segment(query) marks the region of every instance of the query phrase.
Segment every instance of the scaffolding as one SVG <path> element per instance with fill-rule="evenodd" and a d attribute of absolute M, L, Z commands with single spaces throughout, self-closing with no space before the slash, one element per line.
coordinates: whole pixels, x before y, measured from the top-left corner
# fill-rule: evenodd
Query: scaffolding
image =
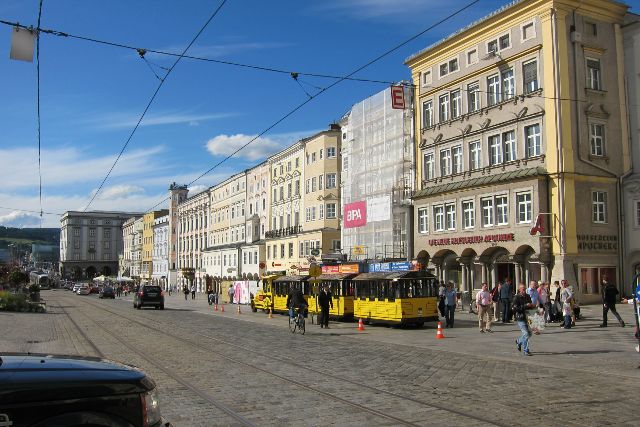
<path fill-rule="evenodd" d="M 412 123 L 413 117 L 410 84 L 404 88 L 408 107 L 404 110 L 391 108 L 391 87 L 356 104 L 344 117 L 342 123 L 343 134 L 342 153 L 343 168 L 341 176 L 343 213 L 344 207 L 353 203 L 367 201 L 367 224 L 352 228 L 342 225 L 342 243 L 343 251 L 351 261 L 370 259 L 395 260 L 412 258 L 412 214 L 411 197 L 414 184 Z"/>

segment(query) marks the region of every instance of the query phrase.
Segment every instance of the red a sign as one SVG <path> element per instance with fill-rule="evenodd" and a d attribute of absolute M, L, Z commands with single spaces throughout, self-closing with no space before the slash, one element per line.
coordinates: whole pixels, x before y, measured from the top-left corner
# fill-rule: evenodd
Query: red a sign
<path fill-rule="evenodd" d="M 405 98 L 405 92 L 403 86 L 391 86 L 391 100 L 393 109 L 406 109 Z"/>
<path fill-rule="evenodd" d="M 538 232 L 542 235 L 545 231 L 543 224 L 543 216 L 540 214 L 538 214 L 535 224 L 530 230 L 530 235 L 535 236 Z"/>
<path fill-rule="evenodd" d="M 366 201 L 360 201 L 344 205 L 343 217 L 344 221 L 343 225 L 345 228 L 351 228 L 360 227 L 366 225 L 367 221 L 367 206 Z"/>

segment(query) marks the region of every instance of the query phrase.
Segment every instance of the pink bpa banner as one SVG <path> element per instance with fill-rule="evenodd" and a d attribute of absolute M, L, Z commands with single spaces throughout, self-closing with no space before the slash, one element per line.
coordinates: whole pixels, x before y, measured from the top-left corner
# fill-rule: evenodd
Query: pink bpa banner
<path fill-rule="evenodd" d="M 367 206 L 366 201 L 358 201 L 360 202 L 355 202 L 345 205 L 343 215 L 344 221 L 343 228 L 354 228 L 363 226 L 367 224 Z"/>

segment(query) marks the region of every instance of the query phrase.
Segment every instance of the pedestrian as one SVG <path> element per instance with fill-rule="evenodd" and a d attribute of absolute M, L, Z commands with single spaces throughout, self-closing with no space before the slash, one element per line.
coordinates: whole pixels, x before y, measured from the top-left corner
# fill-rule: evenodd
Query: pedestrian
<path fill-rule="evenodd" d="M 568 296 L 563 303 L 563 316 L 564 320 L 563 327 L 565 329 L 571 329 L 572 325 L 572 302 L 573 296 Z"/>
<path fill-rule="evenodd" d="M 524 356 L 532 356 L 529 347 L 529 339 L 532 333 L 528 325 L 526 310 L 534 307 L 529 296 L 526 291 L 526 287 L 524 283 L 520 283 L 517 294 L 514 299 L 513 306 L 514 317 L 521 331 L 521 336 L 516 339 L 516 346 L 519 352 L 520 351 L 524 350 Z"/>
<path fill-rule="evenodd" d="M 537 283 L 535 280 L 531 280 L 533 281 L 530 281 L 529 288 L 527 289 L 527 293 L 530 297 L 532 301 L 532 303 L 536 308 L 539 307 L 539 294 L 537 290 Z"/>
<path fill-rule="evenodd" d="M 455 309 L 457 305 L 457 293 L 455 289 L 453 289 L 453 282 L 448 282 L 444 295 L 445 297 L 445 315 L 446 327 L 453 328 L 454 324 L 454 319 Z"/>
<path fill-rule="evenodd" d="M 512 288 L 511 279 L 507 278 L 501 287 L 500 292 L 500 302 L 502 306 L 503 310 L 502 315 L 502 323 L 510 323 L 511 315 L 511 300 Z"/>
<path fill-rule="evenodd" d="M 318 298 L 318 301 L 321 309 L 320 326 L 322 328 L 329 328 L 329 311 L 330 307 L 333 308 L 332 295 L 328 284 L 325 284 L 320 291 Z"/>
<path fill-rule="evenodd" d="M 488 284 L 483 282 L 481 291 L 477 293 L 476 298 L 476 305 L 478 312 L 478 316 L 479 328 L 481 333 L 487 332 L 491 332 L 491 323 L 492 319 L 491 306 L 492 302 L 491 295 L 488 290 Z"/>
<path fill-rule="evenodd" d="M 566 279 L 561 279 L 561 285 L 559 295 L 559 303 L 560 301 L 559 311 L 562 316 L 562 320 L 559 325 L 559 327 L 566 327 L 565 323 L 566 319 L 564 318 L 565 314 L 565 303 L 568 299 L 570 305 L 573 298 L 573 291 L 570 287 Z M 569 313 L 570 317 L 573 316 L 572 312 Z"/>
<path fill-rule="evenodd" d="M 560 300 L 560 295 L 561 289 L 559 281 L 555 280 L 553 285 L 554 289 L 553 293 L 554 293 L 555 297 L 554 297 L 552 305 L 551 304 L 552 310 L 552 318 L 554 322 L 560 322 L 562 310 L 562 306 Z M 550 294 L 551 296 L 551 291 Z"/>
<path fill-rule="evenodd" d="M 542 283 L 538 290 L 539 294 L 539 299 L 540 305 L 544 311 L 544 317 L 545 323 L 551 322 L 550 311 L 551 307 L 549 293 L 549 283 Z"/>
<path fill-rule="evenodd" d="M 497 322 L 499 321 L 498 316 L 500 313 L 500 289 L 502 284 L 499 281 L 497 285 L 492 289 L 491 294 L 493 310 L 493 322 Z"/>
<path fill-rule="evenodd" d="M 625 322 L 621 318 L 616 309 L 616 303 L 617 297 L 619 293 L 618 289 L 612 284 L 608 282 L 608 278 L 603 275 L 601 287 L 601 292 L 603 307 L 603 319 L 602 323 L 599 327 L 607 327 L 607 317 L 609 309 L 613 313 L 619 322 L 620 326 L 623 327 L 625 326 Z"/>
<path fill-rule="evenodd" d="M 228 290 L 229 303 L 232 304 L 233 304 L 234 292 L 234 288 L 233 284 L 231 284 Z"/>
<path fill-rule="evenodd" d="M 167 288 L 169 296 L 171 296 L 172 292 L 172 288 L 173 287 L 169 286 Z"/>
<path fill-rule="evenodd" d="M 196 289 L 197 289 L 195 284 L 192 284 L 191 289 L 191 299 L 194 300 L 196 295 Z"/>
<path fill-rule="evenodd" d="M 442 281 L 441 280 L 440 285 L 438 291 L 439 300 L 438 304 L 438 308 L 442 317 L 445 318 L 445 307 L 446 309 L 445 296 L 446 288 L 444 282 Z"/>
<path fill-rule="evenodd" d="M 184 285 L 183 286 L 183 290 L 185 301 L 188 299 L 189 290 L 186 284 Z"/>

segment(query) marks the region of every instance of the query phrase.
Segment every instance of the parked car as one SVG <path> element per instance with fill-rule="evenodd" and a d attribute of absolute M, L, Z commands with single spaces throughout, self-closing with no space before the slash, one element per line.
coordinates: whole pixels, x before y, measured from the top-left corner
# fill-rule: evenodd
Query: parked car
<path fill-rule="evenodd" d="M 38 355 L 34 354 L 0 353 L 0 425 L 27 426 L 65 426 L 88 425 L 97 427 L 118 426 L 130 426 L 171 427 L 161 417 L 155 382 L 142 371 L 130 366 L 94 357 Z"/>
<path fill-rule="evenodd" d="M 89 295 L 90 293 L 90 289 L 89 285 L 85 284 L 84 284 L 82 285 L 81 285 L 77 292 L 78 295 Z"/>
<path fill-rule="evenodd" d="M 164 309 L 164 293 L 160 286 L 146 285 L 142 285 L 138 287 L 137 286 L 134 296 L 133 304 L 134 308 L 141 309 L 144 305 L 153 306 L 157 309 Z"/>
<path fill-rule="evenodd" d="M 100 288 L 99 287 L 95 285 L 91 285 L 90 288 L 90 293 L 93 293 L 98 294 L 100 292 Z"/>
<path fill-rule="evenodd" d="M 76 293 L 77 293 L 80 288 L 82 285 L 81 283 L 77 283 L 76 285 L 75 283 L 72 289 L 73 292 Z"/>
<path fill-rule="evenodd" d="M 104 287 L 100 290 L 99 297 L 99 298 L 103 299 L 104 298 L 110 298 L 114 299 L 115 297 L 115 292 L 113 288 L 111 287 Z"/>

